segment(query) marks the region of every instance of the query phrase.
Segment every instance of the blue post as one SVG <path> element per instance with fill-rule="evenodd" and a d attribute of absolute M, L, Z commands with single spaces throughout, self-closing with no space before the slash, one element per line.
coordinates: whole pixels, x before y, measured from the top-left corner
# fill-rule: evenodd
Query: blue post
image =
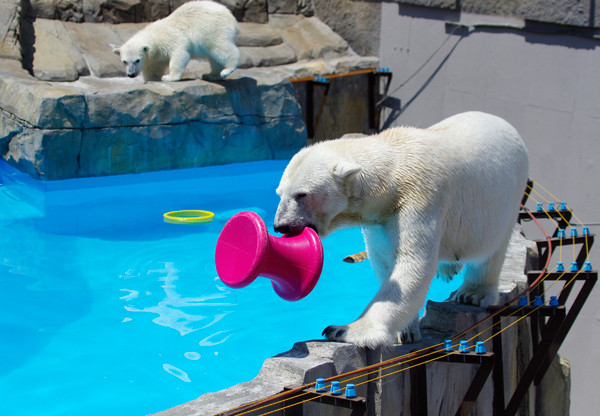
<path fill-rule="evenodd" d="M 570 271 L 574 272 L 579 270 L 578 265 L 576 261 L 572 261 L 574 262 L 571 262 Z"/>
<path fill-rule="evenodd" d="M 465 340 L 461 341 L 460 340 L 459 348 L 459 352 L 462 353 L 468 353 L 470 352 L 468 344 L 469 343 Z"/>
<path fill-rule="evenodd" d="M 345 396 L 348 398 L 356 398 L 357 396 L 354 384 L 348 384 L 346 385 Z"/>
<path fill-rule="evenodd" d="M 526 296 L 519 296 L 518 306 L 526 306 L 528 305 L 528 301 Z"/>
<path fill-rule="evenodd" d="M 317 378 L 316 381 L 315 390 L 318 392 L 326 392 L 326 387 L 324 378 Z"/>
<path fill-rule="evenodd" d="M 587 272 L 592 271 L 592 267 L 591 262 L 587 261 L 585 263 L 584 261 L 584 266 L 583 270 Z"/>
<path fill-rule="evenodd" d="M 557 296 L 551 296 L 549 304 L 550 306 L 555 307 L 559 306 L 559 302 L 558 301 Z"/>
<path fill-rule="evenodd" d="M 484 354 L 486 353 L 486 349 L 484 343 L 485 342 L 479 341 L 476 344 L 475 349 L 475 353 L 480 354 Z"/>
<path fill-rule="evenodd" d="M 342 393 L 340 383 L 339 381 L 332 381 L 330 390 L 330 394 L 333 395 L 341 395 Z"/>
<path fill-rule="evenodd" d="M 533 301 L 533 306 L 541 306 L 543 305 L 543 301 L 541 296 L 535 296 L 534 303 Z"/>
<path fill-rule="evenodd" d="M 556 271 L 559 272 L 564 272 L 564 266 L 563 262 L 559 262 L 561 261 L 557 262 L 557 264 Z"/>
<path fill-rule="evenodd" d="M 445 340 L 445 351 L 447 352 L 451 352 L 453 351 L 452 340 Z"/>

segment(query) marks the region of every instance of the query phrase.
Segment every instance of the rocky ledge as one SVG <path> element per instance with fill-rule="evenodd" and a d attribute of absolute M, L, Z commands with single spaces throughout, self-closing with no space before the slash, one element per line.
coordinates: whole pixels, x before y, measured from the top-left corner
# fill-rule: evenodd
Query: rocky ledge
<path fill-rule="evenodd" d="M 417 343 L 372 350 L 349 344 L 320 341 L 297 342 L 291 350 L 266 360 L 258 376 L 254 379 L 215 393 L 206 393 L 197 399 L 158 413 L 154 416 L 193 416 L 214 415 L 281 392 L 284 387 L 297 387 L 314 382 L 318 377 L 327 378 L 343 374 L 438 344 L 472 326 L 487 316 L 486 311 L 478 307 L 447 302 L 435 302 L 429 301 L 421 325 L 423 340 Z M 411 380 L 410 365 L 401 369 L 389 365 L 386 370 L 352 377 L 341 377 L 341 383 L 355 382 L 358 396 L 367 398 L 367 415 L 411 415 Z M 455 414 L 479 366 L 439 362 L 427 364 L 427 400 L 429 414 L 444 415 Z M 519 410 L 519 415 L 534 415 L 555 416 L 568 414 L 570 387 L 570 369 L 568 361 L 557 355 L 540 384 L 531 387 Z M 529 320 L 516 322 L 512 320 L 502 325 L 516 324 L 505 328 L 502 338 L 505 393 L 507 397 L 512 394 L 531 356 L 532 342 Z M 526 287 L 527 280 L 523 272 L 528 260 L 527 253 L 535 253 L 535 244 L 525 239 L 517 226 L 514 231 L 500 277 L 500 305 L 509 301 Z M 470 414 L 474 416 L 491 415 L 493 407 L 493 381 L 489 376 Z M 302 414 L 311 416 L 350 415 L 352 410 L 313 402 L 304 404 Z M 272 412 L 278 415 L 286 412 L 279 410 L 289 402 L 279 402 L 279 405 L 248 412 L 249 416 Z M 472 329 L 464 338 L 472 340 L 478 337 Z M 484 339 L 490 336 L 485 328 L 479 335 Z M 491 342 L 486 342 L 488 350 Z"/>
<path fill-rule="evenodd" d="M 183 81 L 172 83 L 152 82 L 144 84 L 141 78 L 127 79 L 118 57 L 112 53 L 112 47 L 121 44 L 147 23 L 85 23 L 31 17 L 29 1 L 9 0 L 0 3 L 0 31 L 3 36 L 0 46 L 0 151 L 3 159 L 35 178 L 49 180 L 183 168 L 245 161 L 288 158 L 306 143 L 306 127 L 295 91 L 289 79 L 377 67 L 378 58 L 357 56 L 344 40 L 317 18 L 306 13 L 268 13 L 268 23 L 240 22 L 241 32 L 238 42 L 241 53 L 240 68 L 224 81 L 205 82 L 200 78 L 208 69 L 208 64 L 200 61 L 190 61 Z"/>

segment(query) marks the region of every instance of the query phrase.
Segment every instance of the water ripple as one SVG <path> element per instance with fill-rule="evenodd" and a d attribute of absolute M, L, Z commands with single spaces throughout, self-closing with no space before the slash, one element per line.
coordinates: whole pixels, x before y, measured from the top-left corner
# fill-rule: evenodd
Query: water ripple
<path fill-rule="evenodd" d="M 185 382 L 189 383 L 191 381 L 186 372 L 180 369 L 169 364 L 165 363 L 164 365 L 163 363 L 163 369 L 168 373 L 180 379 Z"/>
<path fill-rule="evenodd" d="M 219 292 L 195 297 L 182 297 L 177 290 L 177 284 L 180 272 L 172 262 L 166 262 L 160 268 L 148 270 L 148 275 L 158 274 L 158 281 L 163 282 L 161 288 L 164 293 L 161 300 L 152 306 L 140 307 L 135 307 L 131 305 L 125 305 L 124 309 L 130 312 L 140 312 L 153 313 L 159 315 L 152 321 L 159 325 L 177 330 L 182 336 L 195 331 L 209 327 L 223 319 L 230 311 L 222 311 L 215 313 L 214 308 L 233 307 L 230 302 L 214 302 L 214 300 L 226 298 L 227 292 L 218 287 Z M 123 288 L 119 290 L 130 293 L 119 298 L 126 301 L 138 300 L 144 301 L 148 298 L 139 298 L 139 290 Z M 210 308 L 201 314 L 195 310 L 199 308 Z M 191 308 L 194 312 L 185 312 Z M 147 297 L 151 297 L 151 293 L 147 293 Z M 208 319 L 208 323 L 202 323 Z"/>

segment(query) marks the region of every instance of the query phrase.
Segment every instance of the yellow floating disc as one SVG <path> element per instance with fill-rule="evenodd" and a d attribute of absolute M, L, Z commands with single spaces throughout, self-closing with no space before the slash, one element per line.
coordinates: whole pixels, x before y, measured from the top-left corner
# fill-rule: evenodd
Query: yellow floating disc
<path fill-rule="evenodd" d="M 201 210 L 182 210 L 180 211 L 176 211 L 168 212 L 164 214 L 164 221 L 168 223 L 179 224 L 196 224 L 205 223 L 213 221 L 215 215 L 213 212 Z"/>

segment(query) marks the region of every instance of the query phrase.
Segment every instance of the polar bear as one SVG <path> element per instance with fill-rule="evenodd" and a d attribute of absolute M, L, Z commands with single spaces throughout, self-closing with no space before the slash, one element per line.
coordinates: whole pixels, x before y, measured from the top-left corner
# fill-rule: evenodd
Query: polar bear
<path fill-rule="evenodd" d="M 322 142 L 303 149 L 293 157 L 286 168 L 276 191 L 280 198 L 274 221 L 275 231 L 283 233 L 296 233 L 304 227 L 311 227 L 323 238 L 341 227 L 362 226 L 369 258 L 381 288 L 357 320 L 345 326 L 329 326 L 322 333 L 330 340 L 349 342 L 369 348 L 420 339 L 418 313 L 424 302 L 430 284 L 436 273 L 449 277 L 462 265 L 465 270 L 464 284 L 452 295 L 452 300 L 486 306 L 497 301 L 498 279 L 528 176 L 528 153 L 517 131 L 502 118 L 479 112 L 467 112 L 450 117 L 426 129 L 403 127 L 393 128 L 373 136 Z"/>
<path fill-rule="evenodd" d="M 134 77 L 141 71 L 145 82 L 152 81 L 180 81 L 191 58 L 207 58 L 211 68 L 210 74 L 206 74 L 202 77 L 209 80 L 227 78 L 237 67 L 240 55 L 236 42 L 239 31 L 238 23 L 227 7 L 211 1 L 192 1 L 182 5 L 167 17 L 151 23 L 132 37 L 119 48 L 112 49 L 114 53 L 120 56 L 126 67 L 127 76 Z M 168 66 L 168 75 L 163 75 Z"/>

